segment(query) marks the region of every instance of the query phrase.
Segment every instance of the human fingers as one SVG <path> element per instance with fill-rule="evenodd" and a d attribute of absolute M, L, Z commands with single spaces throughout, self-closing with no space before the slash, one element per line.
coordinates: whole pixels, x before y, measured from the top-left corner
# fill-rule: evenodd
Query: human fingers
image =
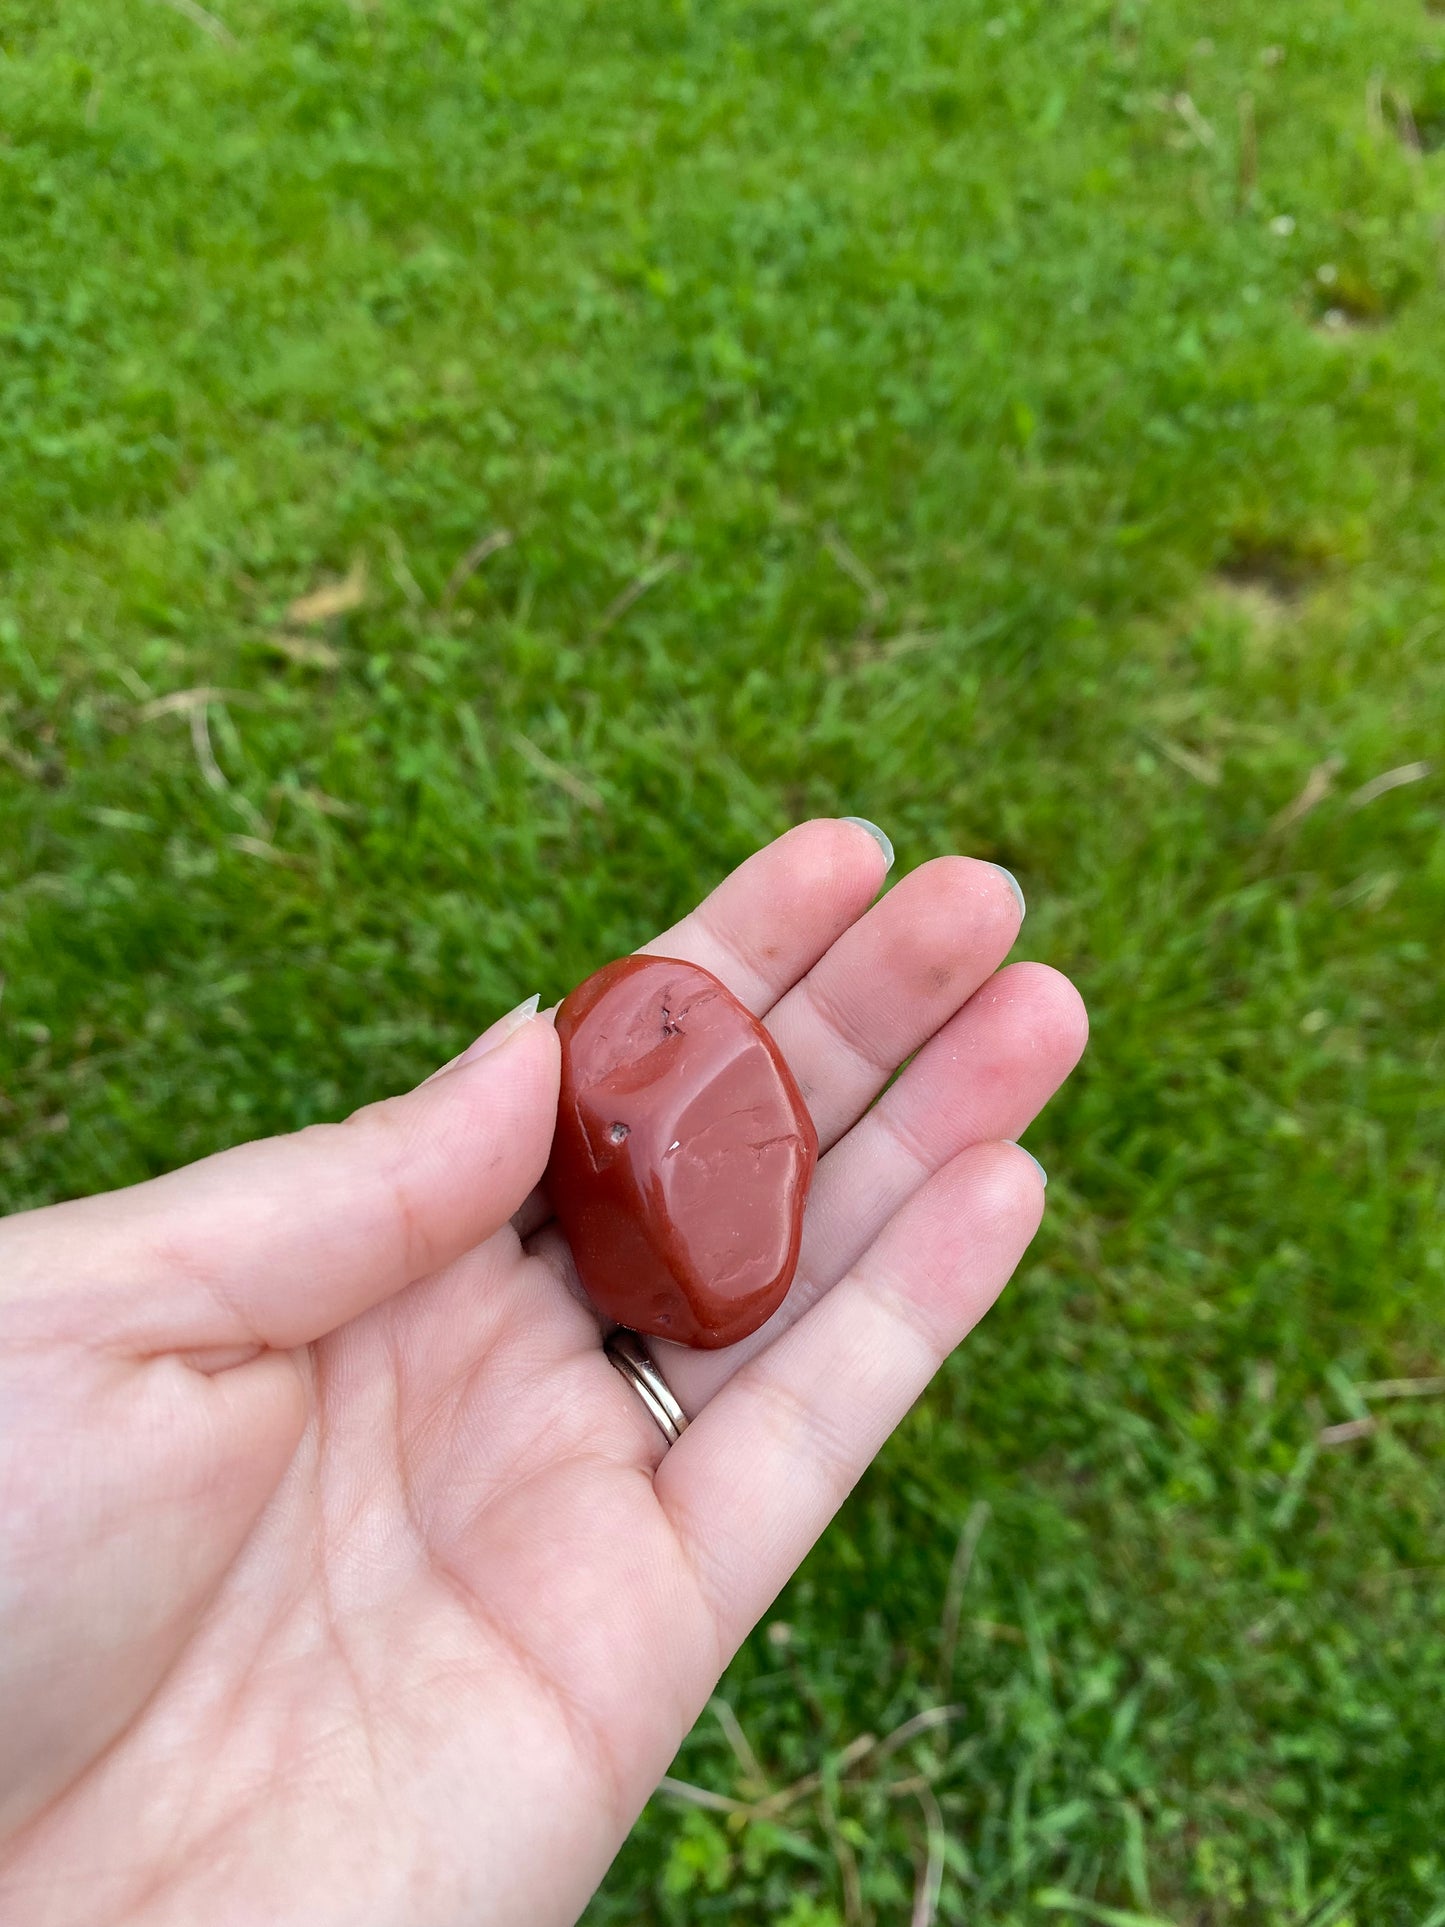
<path fill-rule="evenodd" d="M 738 1372 L 663 1457 L 654 1486 L 716 1624 L 721 1652 L 731 1653 L 780 1590 L 880 1447 L 924 1389 L 939 1365 L 993 1303 L 1036 1230 L 1043 1209 L 1044 1187 L 1033 1160 L 1013 1145 L 980 1143 L 937 1172 L 893 1219 L 848 1275 L 795 1325 Z"/>
<path fill-rule="evenodd" d="M 367 1106 L 345 1121 L 238 1147 L 131 1189 L 24 1214 L 0 1224 L 0 1297 L 9 1330 L 64 1337 L 68 1326 L 93 1346 L 135 1352 L 298 1346 L 311 1341 L 484 1241 L 508 1220 L 545 1166 L 555 1121 L 559 1056 L 555 1030 L 527 1007 L 483 1036 L 450 1070 L 406 1094 Z"/>
<path fill-rule="evenodd" d="M 1022 962 L 995 973 L 920 1052 L 891 1087 L 820 1164 L 811 1196 L 804 1255 L 805 1285 L 789 1324 L 848 1270 L 915 1190 L 950 1160 L 973 1144 L 1018 1139 L 1078 1063 L 1087 1040 L 1088 1016 L 1078 991 L 1062 973 L 1040 963 Z"/>
<path fill-rule="evenodd" d="M 858 1119 L 903 1063 L 937 1031 L 1002 962 L 1016 938 L 1023 913 L 1017 886 L 995 865 L 959 856 L 946 856 L 924 864 L 901 879 L 887 895 L 838 936 L 814 966 L 768 1013 L 767 1026 L 782 1050 L 806 1100 L 824 1151 Z"/>
<path fill-rule="evenodd" d="M 798 825 L 744 861 L 687 916 L 641 948 L 644 952 L 696 963 L 712 972 L 757 1015 L 767 1011 L 863 912 L 881 886 L 893 858 L 874 832 L 854 819 L 817 819 Z"/>
<path fill-rule="evenodd" d="M 658 1340 L 650 1341 L 657 1364 L 686 1411 L 696 1414 L 743 1364 L 793 1325 L 849 1270 L 891 1218 L 935 1172 L 972 1144 L 1018 1138 L 1070 1072 L 1084 1048 L 1088 1020 L 1077 991 L 1061 974 L 1039 963 L 1020 963 L 996 973 L 921 1050 L 894 1084 L 820 1162 L 810 1193 L 796 1278 L 781 1306 L 756 1333 L 723 1351 L 699 1352 Z"/>
<path fill-rule="evenodd" d="M 744 861 L 686 916 L 641 948 L 642 952 L 696 963 L 709 970 L 757 1015 L 768 1010 L 870 905 L 893 862 L 892 850 L 882 833 L 854 818 L 815 819 L 794 827 Z M 531 1238 L 551 1217 L 550 1202 L 540 1187 L 523 1203 L 513 1222 L 520 1238 Z"/>

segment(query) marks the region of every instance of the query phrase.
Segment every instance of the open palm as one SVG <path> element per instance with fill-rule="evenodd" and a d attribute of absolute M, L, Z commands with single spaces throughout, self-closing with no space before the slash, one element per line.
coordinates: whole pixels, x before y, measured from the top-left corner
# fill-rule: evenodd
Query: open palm
<path fill-rule="evenodd" d="M 1083 1048 L 1084 1014 L 1065 980 L 1036 964 L 1000 970 L 1021 914 L 1007 880 L 991 866 L 950 857 L 918 869 L 869 910 L 885 869 L 879 844 L 848 820 L 805 824 L 754 857 L 650 950 L 705 964 L 767 1021 L 809 1102 L 822 1144 L 796 1285 L 764 1332 L 724 1353 L 653 1349 L 693 1422 L 672 1450 L 608 1360 L 538 1185 L 555 1117 L 558 1044 L 545 1017 L 499 1027 L 420 1089 L 333 1125 L 233 1151 L 148 1185 L 0 1224 L 0 1706 L 0 1916 L 10 1922 L 515 1922 L 534 1927 L 575 1918 L 739 1643 L 941 1361 L 995 1298 L 1036 1228 L 1044 1194 L 1035 1165 L 1011 1144 Z"/>

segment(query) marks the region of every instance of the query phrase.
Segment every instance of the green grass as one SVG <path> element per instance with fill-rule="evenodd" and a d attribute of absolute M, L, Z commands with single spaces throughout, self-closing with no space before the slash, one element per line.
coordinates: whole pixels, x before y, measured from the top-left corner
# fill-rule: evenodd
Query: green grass
<path fill-rule="evenodd" d="M 1445 1918 L 1445 1399 L 1370 1399 L 1371 1381 L 1445 1372 L 1440 942 L 1445 920 L 1445 16 L 1413 0 L 630 1 L 217 0 L 226 36 L 155 0 L 6 0 L 0 35 L 0 1198 L 11 1208 L 133 1180 L 248 1134 L 302 1124 L 414 1079 L 530 990 L 551 997 L 674 914 L 754 844 L 805 813 L 858 810 L 886 825 L 906 866 L 955 847 L 1007 863 L 1031 902 L 1022 950 L 1072 971 L 1095 1015 L 1088 1062 L 1030 1140 L 1051 1171 L 1049 1226 L 1011 1293 L 905 1426 L 722 1688 L 773 1786 L 823 1776 L 769 1819 L 655 1801 L 588 1918 L 603 1923 L 907 1921 L 929 1837 L 943 1852 L 942 1920 L 986 1927 L 1072 1921 L 1416 1927 Z M 674 1772 L 747 1805 L 758 1790 L 709 1716 Z M 364 568 L 357 606 L 302 632 L 287 605 Z M 849 1743 L 943 1704 L 960 1713 L 849 1769 Z M 493 530 L 514 535 L 446 598 L 456 559 Z M 1421 760 L 1434 771 L 1368 800 L 1362 784 Z M 1375 1413 L 1370 1435 L 1322 1445 L 1323 1429 Z M 193 717 L 162 698 L 219 690 Z"/>

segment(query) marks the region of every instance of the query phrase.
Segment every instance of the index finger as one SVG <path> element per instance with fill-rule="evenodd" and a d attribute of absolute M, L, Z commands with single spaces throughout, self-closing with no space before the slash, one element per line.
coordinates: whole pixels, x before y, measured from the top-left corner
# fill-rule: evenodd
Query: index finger
<path fill-rule="evenodd" d="M 745 860 L 680 921 L 640 948 L 641 952 L 699 964 L 720 979 L 756 1015 L 763 1015 L 810 970 L 838 938 L 867 910 L 893 863 L 892 847 L 882 833 L 858 818 L 812 819 L 789 830 Z M 513 1227 L 524 1240 L 537 1232 L 552 1216 L 544 1188 L 538 1186 L 515 1215 Z"/>
<path fill-rule="evenodd" d="M 756 1015 L 762 1015 L 827 952 L 832 943 L 862 915 L 877 893 L 893 860 L 891 849 L 871 827 L 854 818 L 824 818 L 801 823 L 747 859 L 679 922 L 642 947 L 642 952 L 699 964 L 717 976 Z"/>

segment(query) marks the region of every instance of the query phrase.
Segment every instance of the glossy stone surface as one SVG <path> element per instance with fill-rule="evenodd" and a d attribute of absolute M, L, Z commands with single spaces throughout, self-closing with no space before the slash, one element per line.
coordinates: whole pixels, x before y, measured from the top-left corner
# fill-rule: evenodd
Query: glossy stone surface
<path fill-rule="evenodd" d="M 557 1012 L 563 1071 L 558 1122 L 546 1183 L 553 1208 L 568 1237 L 584 1288 L 602 1313 L 641 1332 L 708 1349 L 734 1343 L 760 1326 L 783 1299 L 796 1269 L 804 1202 L 817 1157 L 817 1133 L 790 1072 L 767 1031 L 711 973 L 691 963 L 634 955 L 608 965 L 576 987 Z"/>

